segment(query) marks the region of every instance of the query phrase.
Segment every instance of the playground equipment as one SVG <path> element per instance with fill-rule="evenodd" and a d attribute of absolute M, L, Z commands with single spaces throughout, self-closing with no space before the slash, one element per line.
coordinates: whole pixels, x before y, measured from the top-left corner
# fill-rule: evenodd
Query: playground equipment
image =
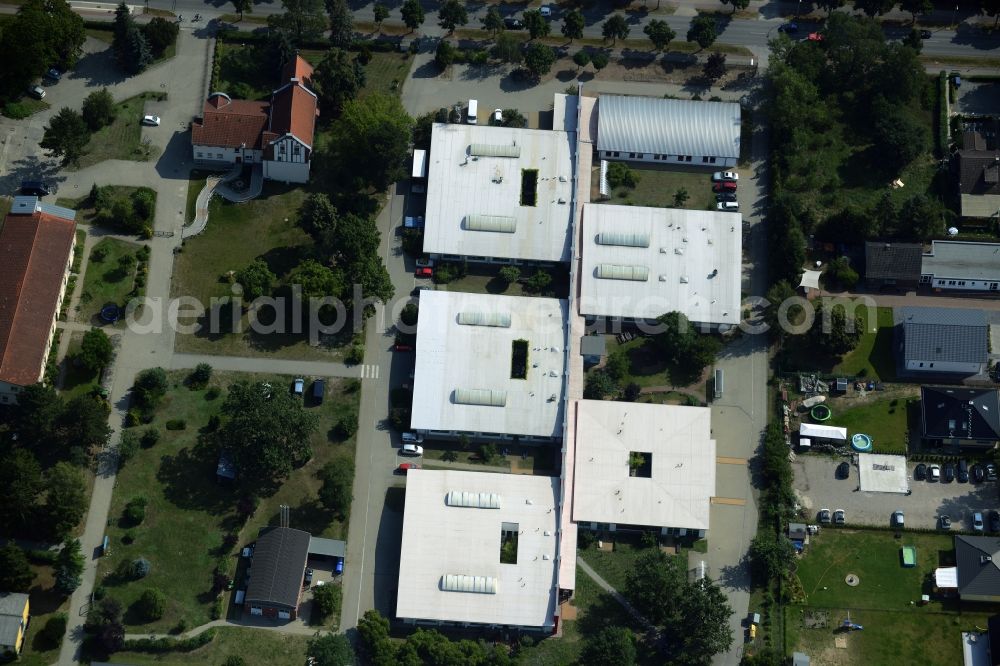
<path fill-rule="evenodd" d="M 818 404 L 813 406 L 810 412 L 811 417 L 816 421 L 823 422 L 828 420 L 831 418 L 832 414 L 830 407 L 825 404 Z"/>
<path fill-rule="evenodd" d="M 118 320 L 120 313 L 119 305 L 111 304 L 103 306 L 100 312 L 100 316 L 102 320 L 108 323 L 113 323 Z"/>

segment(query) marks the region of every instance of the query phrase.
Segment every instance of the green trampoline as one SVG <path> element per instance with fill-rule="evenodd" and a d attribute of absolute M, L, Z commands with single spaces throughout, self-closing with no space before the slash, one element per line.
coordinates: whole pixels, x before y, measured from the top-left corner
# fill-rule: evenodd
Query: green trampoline
<path fill-rule="evenodd" d="M 812 418 L 816 421 L 823 422 L 829 420 L 833 414 L 831 410 L 826 404 L 820 404 L 813 406 L 810 412 Z"/>

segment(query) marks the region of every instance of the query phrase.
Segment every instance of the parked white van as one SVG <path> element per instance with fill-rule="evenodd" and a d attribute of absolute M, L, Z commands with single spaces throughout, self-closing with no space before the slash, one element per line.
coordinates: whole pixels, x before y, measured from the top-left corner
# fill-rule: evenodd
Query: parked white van
<path fill-rule="evenodd" d="M 477 124 L 478 101 L 474 99 L 470 99 L 468 106 L 467 117 L 466 119 L 468 124 L 472 124 L 473 125 Z"/>

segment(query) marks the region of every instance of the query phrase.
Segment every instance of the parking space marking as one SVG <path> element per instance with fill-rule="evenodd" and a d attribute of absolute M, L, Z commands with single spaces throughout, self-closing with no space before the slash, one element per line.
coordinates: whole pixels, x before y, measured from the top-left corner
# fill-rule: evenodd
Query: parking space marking
<path fill-rule="evenodd" d="M 748 463 L 747 459 L 734 457 L 718 456 L 716 460 L 717 464 L 747 465 Z"/>
<path fill-rule="evenodd" d="M 711 497 L 710 503 L 714 505 L 722 505 L 743 506 L 747 503 L 745 499 L 735 498 L 715 497 Z"/>

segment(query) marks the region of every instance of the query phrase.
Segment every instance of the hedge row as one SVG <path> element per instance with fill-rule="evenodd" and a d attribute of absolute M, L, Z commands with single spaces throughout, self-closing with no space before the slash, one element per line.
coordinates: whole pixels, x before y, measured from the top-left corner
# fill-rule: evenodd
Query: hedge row
<path fill-rule="evenodd" d="M 176 652 L 174 651 L 185 652 L 195 650 L 208 644 L 214 639 L 216 630 L 211 628 L 195 636 L 183 639 L 177 639 L 165 637 L 154 639 L 146 638 L 142 639 L 126 640 L 124 646 L 124 650 L 155 653 Z"/>
<path fill-rule="evenodd" d="M 939 74 L 938 90 L 938 124 L 936 153 L 939 158 L 944 158 L 947 154 L 949 143 L 949 132 L 950 124 L 948 116 L 948 107 L 947 98 L 950 86 L 947 75 L 943 70 Z"/>
<path fill-rule="evenodd" d="M 825 529 L 849 529 L 867 531 L 880 531 L 929 534 L 952 535 L 980 536 L 985 533 L 971 530 L 954 529 L 954 521 L 958 519 L 954 516 L 949 516 L 953 521 L 951 529 L 904 527 L 902 529 L 889 525 L 876 525 L 849 523 L 841 525 L 835 524 L 824 524 L 820 526 Z"/>
<path fill-rule="evenodd" d="M 268 40 L 268 34 L 264 32 L 250 32 L 228 29 L 224 29 L 217 32 L 216 37 L 217 42 L 248 44 L 265 44 Z M 361 39 L 353 41 L 349 50 L 358 51 L 365 49 L 375 52 L 392 52 L 397 51 L 399 47 L 396 41 L 382 39 L 382 40 Z M 299 43 L 298 48 L 303 49 L 327 49 L 332 47 L 331 43 L 326 37 L 314 40 L 307 40 Z"/>

